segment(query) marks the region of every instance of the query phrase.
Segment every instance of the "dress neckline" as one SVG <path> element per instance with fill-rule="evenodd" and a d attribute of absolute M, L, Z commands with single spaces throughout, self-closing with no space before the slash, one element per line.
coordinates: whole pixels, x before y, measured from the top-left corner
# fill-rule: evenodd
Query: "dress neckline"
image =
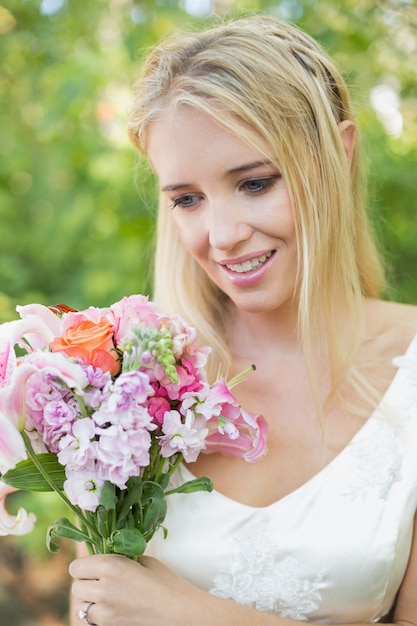
<path fill-rule="evenodd" d="M 249 511 L 265 511 L 274 508 L 295 497 L 302 492 L 307 490 L 313 485 L 318 482 L 338 464 L 343 460 L 353 446 L 365 435 L 375 419 L 384 419 L 383 405 L 389 404 L 389 399 L 400 383 L 403 377 L 407 375 L 405 371 L 399 366 L 389 385 L 372 413 L 354 435 L 342 450 L 337 454 L 322 468 L 307 480 L 290 492 L 279 499 L 265 506 L 253 506 L 245 504 L 215 489 L 210 493 L 216 497 Z M 182 463 L 180 469 L 185 476 L 185 480 L 191 480 L 196 477 L 189 469 L 186 464 Z M 413 337 L 403 355 L 404 357 L 408 356 L 417 340 L 417 332 Z"/>

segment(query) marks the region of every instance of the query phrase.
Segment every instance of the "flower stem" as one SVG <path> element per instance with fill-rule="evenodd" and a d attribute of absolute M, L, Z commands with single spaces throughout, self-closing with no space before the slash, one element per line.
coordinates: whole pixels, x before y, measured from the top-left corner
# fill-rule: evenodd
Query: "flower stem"
<path fill-rule="evenodd" d="M 238 384 L 239 384 L 243 381 L 247 374 L 248 374 L 256 369 L 256 365 L 252 365 L 247 368 L 233 377 L 233 378 L 228 381 L 227 382 L 227 386 L 230 390 L 231 389 Z"/>
<path fill-rule="evenodd" d="M 178 455 L 173 464 L 170 466 L 168 474 L 170 476 L 174 475 L 173 474 L 184 458 L 182 453 L 178 453 Z"/>
<path fill-rule="evenodd" d="M 80 509 L 71 503 L 71 502 L 65 494 L 43 468 L 42 464 L 39 460 L 37 455 L 34 451 L 27 433 L 23 431 L 22 434 L 28 454 L 41 475 L 49 485 L 53 491 L 55 491 L 75 515 L 79 519 L 82 521 L 83 525 L 87 527 L 93 535 L 97 537 L 99 536 L 95 528 L 86 519 Z"/>

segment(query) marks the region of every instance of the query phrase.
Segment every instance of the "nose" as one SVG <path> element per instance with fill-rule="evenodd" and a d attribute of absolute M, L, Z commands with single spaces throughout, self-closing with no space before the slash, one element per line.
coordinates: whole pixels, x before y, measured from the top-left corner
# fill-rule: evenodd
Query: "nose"
<path fill-rule="evenodd" d="M 251 237 L 253 230 L 245 210 L 240 206 L 231 200 L 222 200 L 218 199 L 210 203 L 209 214 L 209 240 L 210 246 L 219 250 L 232 250 L 240 243 L 247 240 Z"/>

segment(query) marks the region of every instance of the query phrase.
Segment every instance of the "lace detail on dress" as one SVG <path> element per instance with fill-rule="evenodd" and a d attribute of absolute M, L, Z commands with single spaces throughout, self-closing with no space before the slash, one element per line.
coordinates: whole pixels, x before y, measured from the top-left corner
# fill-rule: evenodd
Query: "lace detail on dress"
<path fill-rule="evenodd" d="M 372 429 L 367 436 L 351 443 L 348 449 L 352 458 L 351 478 L 350 485 L 344 490 L 343 495 L 348 495 L 355 498 L 359 497 L 365 499 L 369 496 L 369 492 L 374 490 L 380 498 L 386 500 L 393 484 L 401 479 L 402 475 L 401 471 L 402 457 L 401 450 L 398 440 L 396 430 L 389 422 L 376 418 L 376 428 Z"/>
<path fill-rule="evenodd" d="M 254 517 L 241 533 L 233 539 L 237 544 L 236 551 L 214 578 L 214 585 L 210 593 L 256 609 L 296 620 L 307 620 L 309 615 L 319 607 L 321 596 L 319 589 L 322 577 L 318 575 L 314 581 L 301 577 L 301 562 L 292 556 L 279 561 L 278 552 L 268 540 L 267 527 L 270 517 L 260 513 Z"/>

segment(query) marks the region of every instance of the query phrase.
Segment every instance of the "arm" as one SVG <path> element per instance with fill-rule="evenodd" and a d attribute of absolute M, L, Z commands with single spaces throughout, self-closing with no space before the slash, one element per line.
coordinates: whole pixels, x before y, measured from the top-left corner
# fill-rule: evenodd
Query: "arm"
<path fill-rule="evenodd" d="M 217 623 L 226 626 L 294 626 L 301 623 L 265 613 L 211 595 L 195 587 L 171 571 L 155 559 L 148 557 L 140 558 L 140 564 L 115 555 L 97 555 L 78 559 L 71 564 L 70 573 L 75 579 L 73 586 L 73 597 L 70 626 L 82 626 L 78 616 L 78 610 L 85 607 L 87 602 L 95 602 L 97 606 L 92 606 L 89 612 L 90 621 L 95 620 L 97 626 L 177 626 L 212 626 Z M 417 626 L 417 515 L 414 526 L 414 538 L 408 568 L 399 592 L 393 623 L 403 626 Z"/>

